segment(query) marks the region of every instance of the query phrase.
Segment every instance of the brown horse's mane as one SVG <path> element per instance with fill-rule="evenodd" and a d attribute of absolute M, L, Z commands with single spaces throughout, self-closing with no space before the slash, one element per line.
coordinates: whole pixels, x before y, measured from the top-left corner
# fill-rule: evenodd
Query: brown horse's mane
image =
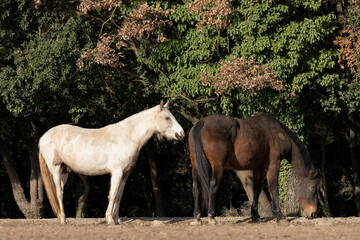
<path fill-rule="evenodd" d="M 305 168 L 304 170 L 308 172 L 308 170 L 313 170 L 314 168 L 313 163 L 312 163 L 310 154 L 303 142 L 300 139 L 294 132 L 280 121 L 270 114 L 266 113 L 259 113 L 254 115 L 262 115 L 266 116 L 273 121 L 278 123 L 283 131 L 288 135 L 293 142 L 294 144 L 298 149 L 301 156 L 301 159 L 292 156 L 291 159 L 288 159 L 293 166 L 294 166 L 298 165 L 292 161 L 297 160 L 299 161 L 304 160 L 299 164 L 301 165 Z M 294 169 L 297 170 L 302 170 L 300 169 Z"/>

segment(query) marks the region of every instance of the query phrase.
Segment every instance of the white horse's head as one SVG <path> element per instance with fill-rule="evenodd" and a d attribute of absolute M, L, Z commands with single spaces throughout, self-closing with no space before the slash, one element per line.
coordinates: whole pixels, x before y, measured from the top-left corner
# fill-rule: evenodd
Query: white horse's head
<path fill-rule="evenodd" d="M 179 140 L 183 139 L 185 135 L 183 129 L 172 114 L 171 113 L 168 108 L 169 102 L 165 103 L 164 105 L 162 100 L 160 104 L 160 105 L 157 106 L 156 111 L 155 121 L 156 121 L 155 125 L 158 136 L 160 138 L 164 136 L 168 139 L 175 139 Z"/>

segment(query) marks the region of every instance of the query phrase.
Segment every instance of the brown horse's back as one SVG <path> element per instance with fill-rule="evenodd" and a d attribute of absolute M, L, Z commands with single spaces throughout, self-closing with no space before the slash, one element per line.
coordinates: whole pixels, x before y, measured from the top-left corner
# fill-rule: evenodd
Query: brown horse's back
<path fill-rule="evenodd" d="M 219 160 L 224 163 L 226 162 L 229 155 L 233 155 L 234 149 L 234 144 L 237 134 L 239 128 L 239 124 L 234 118 L 227 116 L 215 115 L 207 117 L 201 132 L 203 147 L 208 159 L 213 166 L 213 162 L 219 162 Z"/>
<path fill-rule="evenodd" d="M 270 115 L 263 113 L 258 113 L 246 119 L 236 119 L 239 123 L 240 128 L 238 130 L 235 142 L 234 143 L 235 159 L 230 159 L 225 166 L 235 170 L 248 170 L 256 168 L 267 168 L 271 159 L 275 160 L 286 158 L 291 150 L 291 140 L 285 132 L 280 122 Z"/>
<path fill-rule="evenodd" d="M 256 168 L 267 168 L 270 159 L 278 159 L 287 158 L 291 150 L 292 141 L 284 130 L 280 122 L 270 115 L 265 113 L 258 113 L 246 119 L 242 119 L 219 115 L 212 115 L 204 118 L 197 124 L 201 126 L 200 133 L 202 141 L 202 146 L 207 158 L 212 166 L 219 164 L 219 160 L 228 168 L 234 170 L 250 170 Z M 195 125 L 191 130 L 189 135 L 190 149 L 194 148 L 193 137 Z M 193 163 L 196 167 L 195 156 L 192 157 Z M 195 151 L 189 151 L 192 153 Z"/>
<path fill-rule="evenodd" d="M 227 159 L 229 152 L 233 152 L 233 146 L 237 133 L 239 127 L 239 123 L 235 120 L 237 119 L 227 116 L 219 115 L 211 115 L 201 120 L 190 130 L 189 137 L 189 142 L 191 158 L 193 166 L 198 170 L 198 163 L 197 165 L 194 149 L 196 144 L 200 144 L 193 141 L 198 134 L 200 141 L 201 146 L 206 154 L 206 156 L 211 165 L 220 159 L 224 164 Z"/>

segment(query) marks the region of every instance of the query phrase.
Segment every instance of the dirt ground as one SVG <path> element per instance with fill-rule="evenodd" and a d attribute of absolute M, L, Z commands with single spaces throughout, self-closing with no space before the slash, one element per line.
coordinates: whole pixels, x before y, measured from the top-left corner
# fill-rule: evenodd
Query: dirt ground
<path fill-rule="evenodd" d="M 279 223 L 272 219 L 264 219 L 259 223 L 252 223 L 249 218 L 235 217 L 216 217 L 217 225 L 209 225 L 205 219 L 203 219 L 203 224 L 199 226 L 192 225 L 193 220 L 189 218 L 122 218 L 120 225 L 107 225 L 103 219 L 97 218 L 78 219 L 70 218 L 68 225 L 60 225 L 57 219 L 38 219 L 34 220 L 22 219 L 0 219 L 0 239 L 79 239 L 109 239 L 144 240 L 154 239 L 158 240 L 163 239 L 180 239 L 184 240 L 197 239 L 217 240 L 228 239 L 240 239 L 244 240 L 251 239 L 312 239 L 320 240 L 325 239 L 334 239 L 338 240 L 345 239 L 360 239 L 360 218 L 353 217 L 347 218 L 319 218 L 311 220 L 303 218 L 287 218 L 287 221 Z"/>

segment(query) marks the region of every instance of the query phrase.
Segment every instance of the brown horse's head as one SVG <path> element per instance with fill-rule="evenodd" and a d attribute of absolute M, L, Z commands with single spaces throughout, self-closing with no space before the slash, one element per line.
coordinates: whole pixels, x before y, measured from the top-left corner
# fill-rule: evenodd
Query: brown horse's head
<path fill-rule="evenodd" d="M 319 183 L 319 173 L 317 169 L 312 171 L 310 175 L 301 179 L 298 179 L 298 184 L 296 190 L 299 202 L 301 209 L 301 215 L 308 218 L 314 218 L 316 214 L 317 210 L 318 195 Z"/>

